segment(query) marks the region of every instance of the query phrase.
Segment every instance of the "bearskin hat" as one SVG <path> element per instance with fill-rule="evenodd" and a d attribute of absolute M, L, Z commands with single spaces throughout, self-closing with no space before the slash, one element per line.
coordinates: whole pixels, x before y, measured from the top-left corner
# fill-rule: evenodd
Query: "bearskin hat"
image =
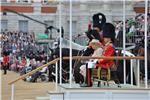
<path fill-rule="evenodd" d="M 97 27 L 101 30 L 103 26 L 106 22 L 106 18 L 104 14 L 100 13 L 96 13 L 98 14 L 94 14 L 92 18 L 93 18 L 93 27 Z"/>
<path fill-rule="evenodd" d="M 111 38 L 111 39 L 114 43 L 115 35 L 115 28 L 113 24 L 109 23 L 105 23 L 102 29 L 103 29 L 103 37 Z"/>

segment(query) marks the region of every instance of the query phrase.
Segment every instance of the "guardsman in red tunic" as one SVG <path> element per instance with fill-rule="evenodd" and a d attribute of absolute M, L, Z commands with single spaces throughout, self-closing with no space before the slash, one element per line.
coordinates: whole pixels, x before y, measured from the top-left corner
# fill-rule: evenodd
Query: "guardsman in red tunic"
<path fill-rule="evenodd" d="M 3 56 L 4 54 L 3 59 L 3 65 L 4 75 L 7 74 L 7 70 L 9 67 L 9 57 L 8 52 L 4 52 Z"/>
<path fill-rule="evenodd" d="M 114 49 L 113 44 L 115 37 L 115 27 L 110 23 L 106 23 L 103 28 L 103 34 L 104 44 L 102 56 L 106 56 L 107 57 L 116 55 L 115 54 L 115 47 Z M 97 67 L 105 68 L 109 68 L 114 64 L 114 60 L 109 60 L 101 59 L 97 62 L 99 62 L 99 66 Z"/>
<path fill-rule="evenodd" d="M 115 27 L 110 23 L 106 23 L 103 28 L 103 34 L 104 44 L 102 56 L 107 57 L 115 56 L 115 47 L 114 49 L 113 44 L 115 37 Z M 97 67 L 101 68 L 105 70 L 105 69 L 109 69 L 111 67 L 115 64 L 114 60 L 100 59 L 98 61 Z M 103 72 L 99 73 L 102 74 L 102 73 Z M 108 73 L 109 72 L 105 73 L 108 74 Z"/>

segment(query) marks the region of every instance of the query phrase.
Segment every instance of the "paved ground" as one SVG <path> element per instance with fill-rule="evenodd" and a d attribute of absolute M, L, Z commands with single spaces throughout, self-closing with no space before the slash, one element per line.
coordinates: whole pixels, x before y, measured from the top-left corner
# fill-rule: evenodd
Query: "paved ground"
<path fill-rule="evenodd" d="M 25 82 L 21 80 L 19 81 L 15 84 L 15 100 L 35 100 L 35 97 L 40 96 L 45 96 L 47 95 L 47 91 L 50 90 L 54 90 L 55 88 L 55 87 L 54 83 L 33 83 Z M 1 95 L 2 93 L 1 97 L 2 95 L 2 100 L 11 100 L 11 87 L 12 86 L 8 85 L 8 81 L 9 82 L 13 80 L 18 77 L 19 77 L 19 74 L 11 71 L 10 72 L 9 70 L 7 75 L 3 75 L 1 71 L 0 70 L 1 78 L 0 78 L 2 85 L 1 84 L 2 88 L 2 92 Z"/>
<path fill-rule="evenodd" d="M 21 80 L 19 81 L 15 84 L 15 100 L 35 100 L 36 97 L 45 96 L 47 96 L 47 91 L 49 90 L 51 91 L 55 89 L 55 84 L 53 83 L 41 83 L 43 82 L 35 83 L 25 82 Z M 0 90 L 3 90 L 2 91 L 2 93 L 0 92 L 0 100 L 7 100 L 11 100 L 11 86 L 7 83 L 19 77 L 19 74 L 15 72 L 10 71 L 9 70 L 7 75 L 3 75 L 1 69 L 0 71 L 0 75 L 1 75 L 0 79 L 0 83 L 2 83 L 2 85 L 0 85 L 1 86 Z M 149 83 L 149 87 L 150 89 L 150 85 Z M 1 98 L 2 95 L 2 99 Z"/>

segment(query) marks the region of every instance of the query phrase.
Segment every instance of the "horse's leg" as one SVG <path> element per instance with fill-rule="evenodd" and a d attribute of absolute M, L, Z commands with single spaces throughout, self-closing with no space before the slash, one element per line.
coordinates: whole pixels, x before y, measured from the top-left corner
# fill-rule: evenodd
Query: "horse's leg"
<path fill-rule="evenodd" d="M 148 49 L 148 54 L 147 52 L 148 56 L 147 54 L 148 58 L 148 79 L 150 79 L 150 49 L 148 47 L 147 51 Z"/>
<path fill-rule="evenodd" d="M 124 64 L 123 60 L 120 60 L 120 62 L 117 69 L 117 75 L 120 82 L 120 83 L 124 83 L 124 67 L 123 69 Z M 126 81 L 127 83 L 131 83 L 131 78 L 130 75 L 131 77 L 130 72 L 130 62 L 128 59 L 126 62 Z M 134 80 L 133 79 L 134 82 L 132 83 L 136 84 L 135 80 L 136 82 L 135 77 L 136 76 L 133 76 Z M 133 75 L 134 75 L 134 74 L 133 73 Z M 127 77 L 128 77 L 128 78 L 127 79 Z"/>
<path fill-rule="evenodd" d="M 79 82 L 83 83 L 84 82 L 84 78 L 80 73 L 80 69 L 81 63 L 79 63 L 75 66 L 73 67 L 75 67 L 74 70 L 74 76 L 76 84 L 77 83 L 81 83 Z"/>
<path fill-rule="evenodd" d="M 117 71 L 117 75 L 120 82 L 121 83 L 125 82 L 124 81 L 123 74 L 124 76 L 123 67 L 123 60 L 120 60 L 118 64 Z"/>
<path fill-rule="evenodd" d="M 55 65 L 51 65 L 49 66 L 48 67 L 48 73 L 49 81 L 53 81 L 54 80 L 55 82 L 55 78 L 53 74 L 52 76 L 53 71 L 55 74 L 55 69 L 52 67 Z"/>

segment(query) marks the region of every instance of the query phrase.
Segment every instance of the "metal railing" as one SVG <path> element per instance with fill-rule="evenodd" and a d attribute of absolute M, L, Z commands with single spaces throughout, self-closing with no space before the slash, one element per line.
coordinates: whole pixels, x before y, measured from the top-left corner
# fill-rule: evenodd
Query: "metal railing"
<path fill-rule="evenodd" d="M 137 60 L 137 74 L 138 72 L 137 77 L 138 81 L 137 79 L 137 85 L 140 86 L 140 76 L 139 74 L 140 70 L 139 65 L 140 67 L 139 62 L 139 60 L 144 60 L 144 57 L 143 56 L 129 57 L 118 56 L 108 57 L 102 57 L 104 56 L 98 57 L 82 56 L 83 57 L 79 56 L 73 56 L 72 59 L 75 60 L 81 61 L 82 60 L 96 59 L 100 59 L 115 60 L 124 60 L 122 59 L 127 60 L 131 60 L 131 62 L 132 62 L 133 59 Z M 57 58 L 51 61 L 46 64 L 45 64 L 30 72 L 24 75 L 23 75 L 16 79 L 8 83 L 10 86 L 11 84 L 12 89 L 11 92 L 12 90 L 11 96 L 11 100 L 14 100 L 14 93 L 15 95 L 14 90 L 14 84 L 20 80 L 21 80 L 27 77 L 27 76 L 31 76 L 31 75 L 45 67 L 46 67 L 52 64 L 55 64 L 56 68 L 55 66 L 55 73 L 56 77 L 55 75 L 56 82 L 55 87 L 56 85 L 56 91 L 58 87 L 58 62 L 60 59 L 61 58 Z M 133 67 L 132 63 L 131 63 L 131 83 L 133 86 L 133 77 L 132 72 L 133 74 L 133 70 L 132 66 Z M 69 60 L 71 58 L 69 57 L 64 57 L 61 59 L 65 60 Z M 61 79 L 62 77 L 61 73 L 59 78 Z M 62 67 L 61 65 L 60 67 Z M 146 82 L 145 84 L 147 84 Z"/>

